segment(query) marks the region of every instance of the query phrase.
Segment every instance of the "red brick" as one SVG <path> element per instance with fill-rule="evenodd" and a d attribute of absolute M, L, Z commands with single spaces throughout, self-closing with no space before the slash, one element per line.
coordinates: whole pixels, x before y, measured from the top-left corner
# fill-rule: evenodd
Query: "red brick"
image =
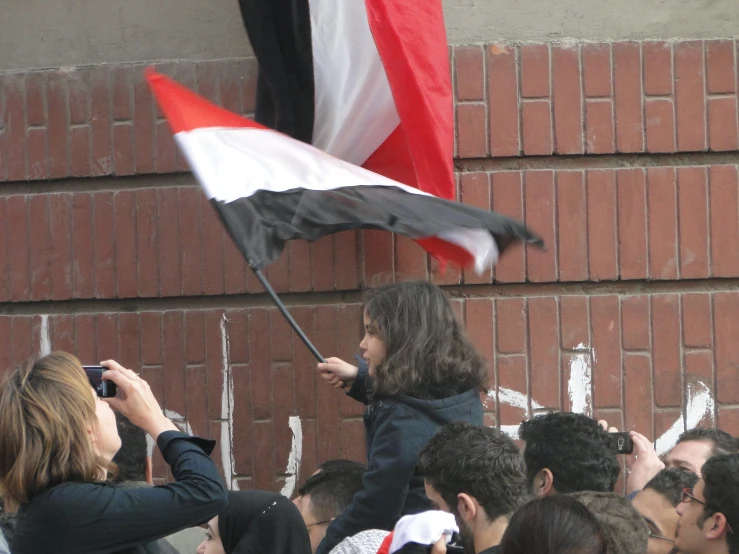
<path fill-rule="evenodd" d="M 586 114 L 586 151 L 591 154 L 598 154 L 613 153 L 615 149 L 613 102 L 609 100 L 607 101 L 587 101 L 585 106 Z"/>
<path fill-rule="evenodd" d="M 310 244 L 304 240 L 297 240 L 288 242 L 287 247 L 289 251 L 289 287 L 291 292 L 303 292 L 311 290 L 311 269 Z M 335 268 L 346 266 L 354 265 L 351 260 L 356 260 L 356 255 L 343 258 L 337 255 L 334 261 Z"/>
<path fill-rule="evenodd" d="M 737 102 L 735 97 L 725 97 L 723 98 L 709 98 L 708 106 L 709 149 L 715 151 L 732 151 L 737 150 L 738 143 L 737 134 Z"/>
<path fill-rule="evenodd" d="M 217 62 L 207 61 L 197 63 L 197 84 L 199 94 L 214 103 L 219 104 L 220 102 L 218 91 L 218 69 Z"/>
<path fill-rule="evenodd" d="M 592 347 L 594 351 L 592 373 L 594 392 L 594 407 L 599 408 L 619 407 L 621 403 L 622 386 L 621 371 L 621 348 L 619 310 L 619 299 L 615 296 L 593 296 L 590 300 L 590 308 L 592 335 Z"/>
<path fill-rule="evenodd" d="M 110 100 L 109 77 L 109 70 L 104 66 L 96 66 L 91 69 L 90 80 L 91 109 L 92 153 L 92 164 L 93 170 L 92 175 L 107 175 L 111 173 L 113 166 L 112 157 Z"/>
<path fill-rule="evenodd" d="M 316 423 L 316 419 L 305 419 L 301 418 L 301 424 L 303 435 L 303 444 L 302 457 L 300 462 L 299 475 L 300 481 L 304 480 L 306 476 L 312 475 L 318 466 L 318 455 Z"/>
<path fill-rule="evenodd" d="M 676 408 L 677 409 L 665 409 L 654 412 L 655 428 L 655 437 L 659 437 L 665 433 L 681 416 L 681 410 Z"/>
<path fill-rule="evenodd" d="M 249 475 L 253 474 L 252 461 L 253 423 L 251 412 L 250 372 L 248 367 L 239 365 L 232 368 L 233 374 L 234 391 L 233 422 L 232 434 L 233 438 L 232 451 L 236 473 L 240 475 Z M 188 415 L 190 412 L 190 404 L 188 400 Z M 192 389 L 188 380 L 188 390 Z"/>
<path fill-rule="evenodd" d="M 21 316 L 17 315 L 13 317 L 12 324 L 13 329 L 12 352 L 14 362 L 16 366 L 22 365 L 31 360 L 35 355 L 33 349 L 33 341 L 32 326 L 33 318 L 28 316 Z"/>
<path fill-rule="evenodd" d="M 598 44 L 592 43 L 584 43 L 582 47 L 583 70 L 584 84 L 584 92 L 587 97 L 610 97 L 612 89 L 611 84 L 612 78 L 611 55 L 611 45 L 607 43 Z"/>
<path fill-rule="evenodd" d="M 119 313 L 118 345 L 119 359 L 121 364 L 128 368 L 135 368 L 134 371 L 138 371 L 141 366 L 141 330 L 139 317 L 139 313 Z"/>
<path fill-rule="evenodd" d="M 162 364 L 162 320 L 161 313 L 157 312 L 140 312 L 141 339 L 141 346 L 142 364 L 152 366 Z"/>
<path fill-rule="evenodd" d="M 202 194 L 197 187 L 179 187 L 179 216 L 186 224 L 181 226 L 179 233 L 179 244 L 181 267 L 182 293 L 187 296 L 201 294 L 203 290 L 201 232 L 200 215 L 200 198 Z M 230 269 L 230 260 L 226 260 L 226 269 Z"/>
<path fill-rule="evenodd" d="M 624 350 L 649 350 L 650 346 L 650 326 L 649 297 L 642 295 L 638 296 L 631 296 L 622 298 L 621 302 L 622 318 L 622 337 Z"/>
<path fill-rule="evenodd" d="M 252 461 L 254 488 L 260 490 L 273 491 L 277 488 L 274 480 L 275 476 L 274 445 L 274 426 L 272 421 L 254 422 L 253 429 L 253 454 Z"/>
<path fill-rule="evenodd" d="M 667 295 L 661 294 L 652 296 L 652 328 L 658 330 L 652 337 L 652 351 L 656 405 L 661 407 L 674 406 L 680 406 L 682 402 L 682 391 L 680 369 L 680 345 L 681 341 L 678 296 L 673 294 Z"/>
<path fill-rule="evenodd" d="M 526 221 L 543 239 L 548 249 L 544 251 L 531 247 L 527 247 L 527 271 L 528 279 L 534 282 L 552 282 L 557 280 L 557 238 L 555 228 L 555 217 L 554 174 L 550 171 L 527 171 L 524 178 L 525 184 L 525 193 Z"/>
<path fill-rule="evenodd" d="M 201 205 L 200 209 L 201 217 L 203 280 L 203 290 L 206 295 L 222 294 L 224 290 L 224 274 L 223 269 L 224 263 L 223 246 L 224 238 L 223 227 L 213 207 L 205 196 L 200 194 Z"/>
<path fill-rule="evenodd" d="M 78 314 L 75 318 L 75 345 L 74 352 L 83 364 L 95 364 L 101 360 L 98 356 L 95 329 L 95 317 L 90 314 Z"/>
<path fill-rule="evenodd" d="M 335 262 L 334 239 L 331 235 L 310 244 L 310 254 L 312 270 L 312 278 L 313 290 L 333 290 L 334 286 L 334 277 L 331 270 L 334 266 Z M 392 235 L 386 233 L 389 240 L 392 240 Z"/>
<path fill-rule="evenodd" d="M 731 40 L 712 40 L 705 41 L 707 84 L 707 90 L 709 94 L 732 93 L 736 91 L 736 70 L 734 48 L 734 42 Z"/>
<path fill-rule="evenodd" d="M 684 356 L 684 369 L 686 381 L 691 384 L 696 382 L 701 383 L 707 387 L 710 391 L 714 390 L 713 381 L 713 352 L 686 352 Z M 699 425 L 712 425 L 711 416 L 702 421 Z"/>
<path fill-rule="evenodd" d="M 90 112 L 89 108 L 90 98 L 90 70 L 86 68 L 78 68 L 68 74 L 69 107 L 70 119 L 70 123 L 74 125 L 86 124 L 90 122 Z"/>
<path fill-rule="evenodd" d="M 628 354 L 624 357 L 624 376 L 625 398 L 624 412 L 625 422 L 624 431 L 636 430 L 642 433 L 652 428 L 652 395 L 650 357 L 644 355 Z"/>
<path fill-rule="evenodd" d="M 204 312 L 200 311 L 188 310 L 185 314 L 184 324 L 185 328 L 186 360 L 190 364 L 200 364 L 205 362 L 205 329 Z M 244 336 L 244 341 L 248 338 Z"/>
<path fill-rule="evenodd" d="M 671 99 L 647 99 L 645 108 L 646 112 L 646 137 L 647 151 L 651 153 L 661 153 L 672 152 L 676 151 L 674 104 Z"/>
<path fill-rule="evenodd" d="M 280 257 L 264 269 L 264 273 L 274 290 L 279 293 L 289 291 L 289 266 L 290 268 L 289 248 L 285 248 Z M 329 281 L 328 290 L 333 290 L 333 276 L 329 274 Z M 329 268 L 332 263 L 333 259 L 328 264 Z"/>
<path fill-rule="evenodd" d="M 131 175 L 135 173 L 135 160 L 133 136 L 133 126 L 129 123 L 117 123 L 113 125 L 112 131 L 115 174 L 119 176 Z"/>
<path fill-rule="evenodd" d="M 489 381 L 489 387 L 493 385 L 495 378 L 494 372 L 495 344 L 493 309 L 493 299 L 482 298 L 480 299 L 469 299 L 466 301 L 465 320 L 465 327 L 470 340 L 480 354 L 487 362 Z"/>
<path fill-rule="evenodd" d="M 622 169 L 617 171 L 619 246 L 619 255 L 621 279 L 642 279 L 647 277 L 647 238 L 646 213 L 646 191 L 644 170 L 640 169 Z"/>
<path fill-rule="evenodd" d="M 425 251 L 415 241 L 403 236 L 395 235 L 395 271 L 396 277 L 403 280 L 414 279 L 419 279 L 426 280 L 428 276 L 428 270 L 427 257 Z"/>
<path fill-rule="evenodd" d="M 334 235 L 334 243 L 335 253 L 334 264 L 335 286 L 336 290 L 352 290 L 359 287 L 359 273 L 358 275 L 359 262 L 357 248 L 358 235 L 356 231 L 345 231 Z M 300 286 L 300 290 L 309 290 L 310 286 L 309 275 L 310 269 L 310 265 L 306 265 L 302 267 L 294 265 L 293 270 L 291 270 L 291 280 L 296 269 L 306 274 L 305 278 L 306 284 Z M 295 246 L 297 242 L 293 241 L 290 246 Z"/>
<path fill-rule="evenodd" d="M 231 236 L 226 233 L 223 240 L 224 254 L 224 280 L 225 292 L 228 294 L 237 294 L 247 292 L 247 266 L 246 261 L 243 255 L 239 250 Z M 200 255 L 200 249 L 197 249 L 197 254 Z"/>
<path fill-rule="evenodd" d="M 549 46 L 546 44 L 529 44 L 520 46 L 521 82 L 521 93 L 523 97 L 532 98 L 543 98 L 550 96 L 550 78 L 549 55 Z"/>
<path fill-rule="evenodd" d="M 487 211 L 491 210 L 491 192 L 488 173 L 482 172 L 475 172 L 473 173 L 463 173 L 460 177 L 460 200 L 465 204 L 477 207 Z M 487 270 L 479 276 L 473 269 L 469 268 L 464 270 L 464 279 L 465 283 L 489 283 L 491 280 L 491 271 Z"/>
<path fill-rule="evenodd" d="M 27 169 L 26 178 L 30 180 L 40 180 L 49 178 L 48 163 L 47 138 L 47 132 L 45 128 L 29 128 L 26 134 L 26 157 Z"/>
<path fill-rule="evenodd" d="M 711 300 L 708 294 L 695 294 L 682 294 L 683 336 L 683 343 L 686 347 L 705 348 L 711 348 L 712 344 L 712 333 Z"/>
<path fill-rule="evenodd" d="M 716 293 L 714 299 L 714 325 L 716 332 L 716 344 L 715 348 L 716 364 L 717 390 L 717 401 L 721 403 L 739 403 L 739 351 L 736 347 L 736 331 L 739 327 L 739 296 L 736 292 Z"/>
<path fill-rule="evenodd" d="M 364 425 L 362 419 L 353 419 L 355 420 L 343 421 L 341 425 L 341 458 L 358 461 L 366 463 L 366 442 L 364 436 Z"/>
<path fill-rule="evenodd" d="M 133 110 L 132 106 L 133 102 L 133 76 L 131 66 L 125 65 L 120 65 L 109 68 L 112 92 L 113 118 L 117 121 L 127 121 L 132 119 Z"/>
<path fill-rule="evenodd" d="M 706 148 L 705 93 L 703 55 L 703 45 L 700 40 L 690 42 L 680 42 L 675 45 L 676 94 L 677 117 L 677 134 L 679 151 L 702 151 Z"/>
<path fill-rule="evenodd" d="M 55 300 L 68 299 L 72 297 L 72 195 L 68 193 L 49 195 L 49 214 L 51 246 L 50 258 L 51 270 L 51 297 Z M 0 261 L 2 260 L 1 245 L 0 246 Z M 2 213 L 2 208 L 0 208 L 0 216 Z"/>
<path fill-rule="evenodd" d="M 270 417 L 272 400 L 271 365 L 271 343 L 263 338 L 269 336 L 270 311 L 263 309 L 251 309 L 249 315 L 249 336 L 250 368 L 252 375 L 252 402 L 253 416 L 256 420 Z"/>
<path fill-rule="evenodd" d="M 226 109 L 234 112 L 238 114 L 242 114 L 242 103 L 240 81 L 245 76 L 239 71 L 240 67 L 239 60 L 223 60 L 218 63 L 218 77 L 221 105 Z"/>
<path fill-rule="evenodd" d="M 284 317 L 276 310 L 270 310 L 270 327 L 269 334 L 271 345 L 271 358 L 273 362 L 291 362 L 293 357 L 293 337 L 291 328 Z"/>
<path fill-rule="evenodd" d="M 506 325 L 496 325 L 496 340 L 498 352 L 505 354 L 516 353 L 524 353 L 526 345 L 526 328 L 525 323 L 526 317 L 524 299 L 514 298 L 507 299 L 496 299 L 496 321 L 505 321 Z"/>
<path fill-rule="evenodd" d="M 94 294 L 94 284 L 93 211 L 92 195 L 84 193 L 75 193 L 72 198 L 73 218 L 73 265 L 74 297 L 79 298 L 91 298 Z"/>
<path fill-rule="evenodd" d="M 633 152 L 642 152 L 644 148 L 644 126 L 642 106 L 641 66 L 640 61 L 640 47 L 638 43 L 623 42 L 613 44 L 614 67 L 616 139 L 617 151 L 622 153 Z"/>
<path fill-rule="evenodd" d="M 560 407 L 559 387 L 552 387 L 553 375 L 559 365 L 558 307 L 555 297 L 541 297 L 527 299 L 527 312 L 529 343 L 530 388 L 532 397 L 539 403 L 546 407 Z"/>
<path fill-rule="evenodd" d="M 302 418 L 314 418 L 316 414 L 316 390 L 317 384 L 316 369 L 316 361 L 306 347 L 299 346 L 295 349 L 293 362 L 295 374 L 295 384 L 296 390 L 301 391 L 296 397 L 295 409 L 298 416 Z M 313 342 L 315 341 L 314 322 L 314 310 L 310 307 L 294 307 L 291 312 L 296 321 L 309 339 Z M 322 382 L 317 385 L 326 386 Z"/>
<path fill-rule="evenodd" d="M 178 205 L 179 207 L 179 196 L 177 188 L 168 187 L 158 189 L 158 231 L 160 278 L 160 293 L 164 296 L 178 296 L 182 288 L 182 280 L 180 260 L 180 227 Z"/>
<path fill-rule="evenodd" d="M 560 303 L 561 345 L 564 350 L 573 350 L 584 345 L 590 344 L 589 331 L 590 327 L 589 320 L 588 300 L 587 296 L 574 295 L 570 296 L 560 296 Z"/>
<path fill-rule="evenodd" d="M 59 315 L 54 317 L 50 322 L 52 333 L 51 343 L 53 351 L 75 352 L 74 321 L 74 316 L 70 315 Z M 3 323 L 0 320 L 0 329 Z"/>
<path fill-rule="evenodd" d="M 5 197 L 0 197 L 0 267 L 4 267 L 5 271 L 0 271 L 0 302 L 5 302 L 10 299 L 11 291 L 10 273 L 9 248 L 9 218 L 7 210 L 6 201 Z"/>
<path fill-rule="evenodd" d="M 457 110 L 457 128 L 458 158 L 477 158 L 486 157 L 488 153 L 487 140 L 487 133 L 486 110 L 485 105 L 480 103 L 473 104 L 458 104 L 456 108 Z"/>
<path fill-rule="evenodd" d="M 551 108 L 550 102 L 546 100 L 538 101 L 525 102 L 522 107 L 522 119 L 523 151 L 525 155 L 551 155 L 553 151 Z"/>
<path fill-rule="evenodd" d="M 384 231 L 374 230 L 365 230 L 363 233 L 364 257 L 364 283 L 370 285 L 379 280 L 386 280 L 393 277 L 393 264 L 394 260 L 393 251 L 393 238 L 391 234 Z M 313 256 L 313 267 L 318 267 L 315 256 Z M 313 270 L 314 280 L 320 272 Z M 314 290 L 316 290 L 315 281 L 314 282 Z M 315 254 L 315 249 L 311 251 Z"/>
<path fill-rule="evenodd" d="M 0 348 L 0 378 L 4 377 L 4 375 L 14 367 L 12 359 L 11 350 L 9 347 Z M 0 315 L 0 336 L 8 338 L 12 336 L 12 316 L 4 315 Z"/>
<path fill-rule="evenodd" d="M 46 122 L 46 79 L 47 73 L 39 71 L 32 71 L 24 75 L 26 104 L 26 122 L 28 126 L 44 126 Z"/>
<path fill-rule="evenodd" d="M 522 172 L 514 171 L 494 172 L 492 176 L 492 204 L 497 212 L 522 220 L 524 217 L 522 179 Z M 514 245 L 505 252 L 495 270 L 495 279 L 499 282 L 523 282 L 526 276 L 525 267 L 525 259 L 526 251 L 522 246 Z"/>
<path fill-rule="evenodd" d="M 322 460 L 340 456 L 340 438 L 336 432 L 339 425 L 339 397 L 341 393 L 321 382 L 317 386 L 316 393 L 318 428 L 318 443 L 321 447 Z M 321 306 L 316 308 L 315 324 L 316 340 L 315 345 L 325 357 L 331 356 L 330 352 L 337 352 L 337 313 L 335 307 L 329 306 Z"/>
<path fill-rule="evenodd" d="M 137 296 L 138 288 L 137 242 L 136 229 L 136 193 L 132 191 L 117 191 L 113 196 L 115 227 L 115 255 L 117 298 L 128 298 Z"/>
<path fill-rule="evenodd" d="M 707 186 L 707 173 L 705 168 L 700 167 L 678 168 L 678 190 L 680 253 L 680 270 L 682 278 L 704 278 L 709 276 L 709 264 Z"/>
<path fill-rule="evenodd" d="M 224 366 L 230 364 L 228 357 L 228 345 L 224 338 L 223 318 L 224 314 L 222 310 L 212 309 L 205 312 L 205 333 L 206 355 L 205 367 L 207 368 L 208 415 L 209 419 L 225 419 L 228 415 L 223 413 L 222 401 L 224 388 L 228 386 L 225 377 L 228 368 Z M 259 335 L 262 341 L 267 342 L 263 338 L 269 336 L 265 333 Z M 269 376 L 269 364 L 265 368 Z M 270 400 L 269 394 L 266 400 Z"/>
<path fill-rule="evenodd" d="M 243 113 L 253 113 L 255 109 L 256 99 L 257 75 L 257 66 L 256 59 L 253 57 L 240 62 L 242 69 L 238 72 L 241 76 L 243 108 Z"/>
<path fill-rule="evenodd" d="M 186 414 L 186 372 L 185 351 L 183 342 L 184 330 L 183 315 L 181 311 L 170 311 L 164 313 L 162 318 L 163 328 L 162 338 L 164 351 L 168 354 L 163 358 L 164 384 L 164 403 L 166 409 L 173 410 L 180 414 Z"/>
<path fill-rule="evenodd" d="M 159 121 L 156 125 L 156 136 L 155 157 L 156 169 L 157 173 L 173 173 L 177 168 L 177 147 L 168 122 L 164 121 Z"/>
<path fill-rule="evenodd" d="M 89 125 L 70 128 L 70 176 L 77 177 L 85 177 L 90 175 L 92 170 L 91 153 L 92 148 L 91 143 L 91 130 Z"/>
<path fill-rule="evenodd" d="M 581 94 L 581 73 L 578 47 L 552 46 L 553 80 L 554 121 L 555 131 L 555 152 L 559 154 L 579 154 L 583 152 L 583 110 Z"/>
<path fill-rule="evenodd" d="M 29 222 L 33 222 L 28 226 L 29 234 L 30 265 L 31 275 L 31 296 L 33 300 L 48 300 L 51 296 L 52 285 L 51 280 L 51 245 L 50 218 L 47 195 L 34 195 L 29 197 Z"/>
<path fill-rule="evenodd" d="M 111 359 L 116 360 L 120 359 L 118 348 L 118 314 L 105 313 L 95 315 L 95 330 L 98 354 L 98 357 L 103 360 Z"/>
<path fill-rule="evenodd" d="M 726 431 L 735 436 L 739 433 L 739 408 L 723 407 L 718 412 L 718 419 L 717 426 L 721 429 Z"/>
<path fill-rule="evenodd" d="M 6 128 L 4 135 L 7 165 L 6 173 L 8 181 L 22 180 L 26 179 L 26 149 L 25 138 L 26 130 L 23 80 L 21 75 L 8 74 L 4 76 L 5 90 L 5 112 L 4 119 Z"/>
<path fill-rule="evenodd" d="M 617 248 L 616 203 L 616 182 L 614 170 L 588 170 L 587 175 L 588 207 L 588 235 L 590 271 L 590 279 L 596 281 L 616 279 L 618 275 Z"/>
<path fill-rule="evenodd" d="M 673 72 L 672 45 L 668 42 L 649 41 L 642 44 L 643 51 L 644 77 L 644 91 L 647 96 L 663 96 L 672 95 L 673 91 Z"/>
<path fill-rule="evenodd" d="M 67 77 L 66 72 L 56 71 L 49 73 L 47 83 L 48 121 L 48 137 L 49 173 L 51 178 L 61 178 L 69 176 L 69 167 L 68 163 L 69 155 L 69 133 Z"/>
<path fill-rule="evenodd" d="M 580 171 L 558 171 L 557 176 L 557 225 L 558 233 L 559 281 L 584 281 L 588 279 L 587 211 L 586 191 L 584 180 L 584 173 Z"/>
<path fill-rule="evenodd" d="M 497 361 L 499 381 L 499 387 L 508 389 L 528 395 L 527 385 L 526 356 L 522 355 L 516 356 L 499 356 Z M 499 402 L 499 421 L 501 425 L 518 425 L 525 419 L 528 414 L 528 410 L 504 404 Z"/>
<path fill-rule="evenodd" d="M 492 156 L 515 156 L 519 154 L 520 148 L 519 114 L 516 54 L 515 48 L 493 44 L 488 48 L 487 62 L 488 98 L 490 125 L 490 151 Z"/>
<path fill-rule="evenodd" d="M 133 77 L 133 127 L 136 144 L 135 153 L 135 165 L 137 174 L 155 173 L 155 136 L 154 99 L 146 81 L 143 72 L 140 68 L 136 68 Z"/>
<path fill-rule="evenodd" d="M 482 100 L 484 97 L 484 87 L 485 83 L 483 51 L 479 46 L 471 46 L 467 47 L 462 46 L 454 48 L 456 86 L 457 100 Z"/>
<path fill-rule="evenodd" d="M 116 288 L 116 255 L 115 232 L 114 197 L 113 192 L 99 192 L 94 194 L 93 200 L 94 220 L 94 244 L 95 266 L 95 296 L 99 298 L 109 298 L 115 296 Z"/>
<path fill-rule="evenodd" d="M 289 419 L 293 412 L 294 400 L 295 395 L 292 364 L 286 363 L 279 363 L 274 366 L 273 370 L 274 392 L 274 410 L 273 414 L 275 442 L 275 452 L 276 464 L 281 471 L 285 471 L 291 448 L 293 434 L 289 426 Z"/>
<path fill-rule="evenodd" d="M 677 229 L 677 195 L 675 187 L 676 179 L 675 169 L 670 167 L 656 168 L 651 166 L 647 171 L 647 191 L 649 231 L 649 276 L 654 279 L 677 279 L 678 275 L 677 270 L 678 257 L 677 244 L 678 240 Z"/>
<path fill-rule="evenodd" d="M 709 174 L 710 179 L 711 247 L 712 272 L 714 277 L 728 277 L 739 276 L 739 209 L 739 185 L 737 179 L 737 166 L 711 166 Z"/>
<path fill-rule="evenodd" d="M 143 189 L 136 192 L 137 214 L 136 222 L 137 226 L 138 279 L 139 295 L 145 297 L 153 297 L 159 295 L 159 264 L 158 247 L 159 241 L 157 233 L 157 189 Z"/>

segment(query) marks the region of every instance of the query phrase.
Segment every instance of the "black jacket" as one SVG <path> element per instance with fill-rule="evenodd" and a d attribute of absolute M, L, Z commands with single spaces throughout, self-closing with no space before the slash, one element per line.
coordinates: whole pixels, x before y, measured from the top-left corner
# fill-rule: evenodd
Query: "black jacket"
<path fill-rule="evenodd" d="M 326 536 L 317 549 L 316 554 L 328 554 L 342 539 L 368 529 L 380 529 L 391 530 L 401 516 L 429 510 L 431 506 L 425 494 L 423 477 L 417 472 L 418 456 L 430 439 L 445 424 L 462 420 L 477 425 L 483 424 L 483 410 L 479 392 L 473 389 L 461 394 L 437 400 L 423 400 L 403 395 L 383 399 L 369 403 L 368 394 L 370 379 L 365 368 L 361 367 L 348 396 L 369 405 L 364 415 L 368 458 L 368 469 L 363 478 L 363 490 L 355 496 L 351 505 L 328 526 Z"/>

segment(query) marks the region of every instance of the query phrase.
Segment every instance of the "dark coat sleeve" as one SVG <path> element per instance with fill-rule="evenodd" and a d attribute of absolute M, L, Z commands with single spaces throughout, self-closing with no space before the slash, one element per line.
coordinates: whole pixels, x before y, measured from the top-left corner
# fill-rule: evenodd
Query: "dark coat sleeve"
<path fill-rule="evenodd" d="M 419 453 L 429 438 L 425 425 L 414 412 L 403 405 L 393 403 L 389 406 L 380 406 L 376 417 L 374 437 L 369 455 L 369 467 L 363 478 L 363 490 L 356 494 L 351 505 L 328 526 L 326 536 L 317 549 L 316 554 L 327 554 L 343 539 L 368 529 L 389 529 L 400 516 L 408 494 L 410 481 L 416 467 Z"/>
<path fill-rule="evenodd" d="M 346 394 L 350 397 L 366 405 L 369 405 L 369 392 L 372 386 L 372 378 L 369 376 L 367 364 L 362 358 L 357 358 L 358 362 L 358 372 L 352 386 Z"/>

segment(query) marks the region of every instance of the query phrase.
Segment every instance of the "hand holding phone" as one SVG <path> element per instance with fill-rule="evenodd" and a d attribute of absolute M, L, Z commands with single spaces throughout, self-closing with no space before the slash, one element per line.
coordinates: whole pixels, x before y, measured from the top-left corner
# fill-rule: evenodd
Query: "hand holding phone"
<path fill-rule="evenodd" d="M 97 366 L 82 366 L 92 387 L 95 391 L 98 397 L 105 398 L 115 397 L 117 393 L 117 387 L 114 382 L 107 380 L 103 380 L 102 375 L 107 368 L 99 365 Z"/>
<path fill-rule="evenodd" d="M 613 439 L 617 454 L 630 454 L 633 452 L 634 444 L 632 438 L 628 432 L 610 432 L 610 434 Z"/>

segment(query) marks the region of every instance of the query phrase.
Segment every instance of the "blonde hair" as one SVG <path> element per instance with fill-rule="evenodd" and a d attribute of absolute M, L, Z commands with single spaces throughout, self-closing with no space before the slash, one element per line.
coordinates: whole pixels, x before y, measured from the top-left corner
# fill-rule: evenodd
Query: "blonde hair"
<path fill-rule="evenodd" d="M 88 434 L 88 427 L 97 425 L 96 406 L 87 377 L 77 357 L 64 352 L 54 352 L 22 367 L 11 371 L 4 381 L 0 390 L 0 494 L 19 504 L 27 503 L 37 495 L 52 487 L 65 482 L 89 482 L 99 480 L 101 473 L 111 465 L 95 453 Z"/>

